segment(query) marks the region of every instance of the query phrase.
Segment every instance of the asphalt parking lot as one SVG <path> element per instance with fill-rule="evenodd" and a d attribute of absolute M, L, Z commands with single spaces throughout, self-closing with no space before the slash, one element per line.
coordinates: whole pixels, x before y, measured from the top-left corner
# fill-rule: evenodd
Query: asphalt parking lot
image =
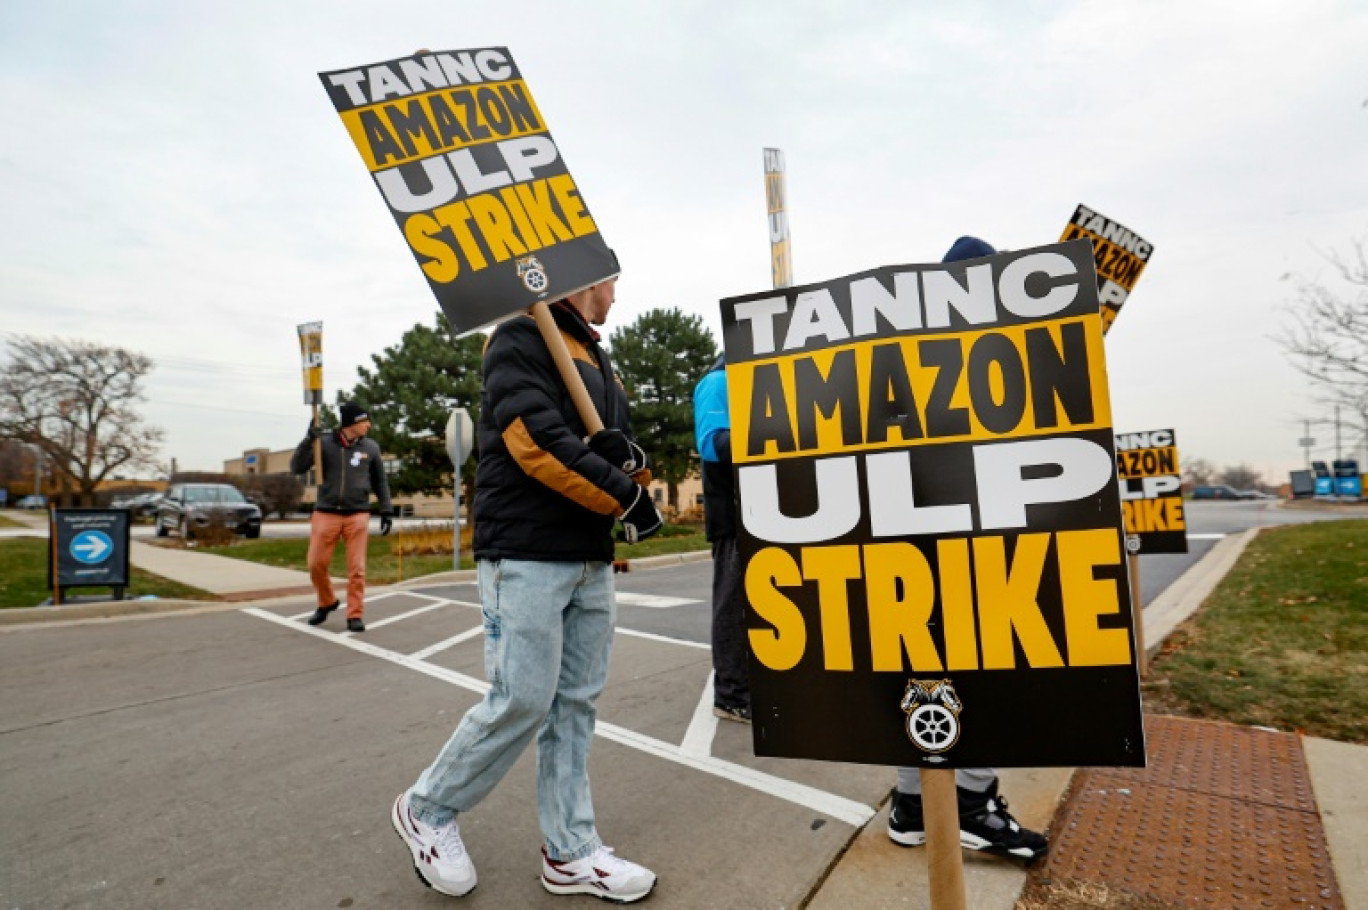
<path fill-rule="evenodd" d="M 0 638 L 0 775 L 4 824 L 0 830 L 0 907 L 106 907 L 172 908 L 450 906 L 450 900 L 421 887 L 386 819 L 390 802 L 417 776 L 484 688 L 480 615 L 472 584 L 392 594 L 371 601 L 365 635 L 307 627 L 308 599 L 195 615 L 15 631 Z M 885 768 L 754 758 L 748 728 L 711 717 L 710 654 L 702 643 L 668 636 L 670 610 L 699 610 L 699 600 L 648 590 L 682 585 L 644 571 L 621 579 L 626 596 L 591 764 L 600 828 L 610 845 L 661 874 L 653 906 L 792 907 L 804 898 L 889 790 L 892 773 Z M 490 798 L 462 822 L 482 884 L 463 904 L 471 907 L 566 906 L 540 888 L 533 754 L 529 751 Z M 655 619 L 656 632 L 632 629 L 632 615 Z"/>

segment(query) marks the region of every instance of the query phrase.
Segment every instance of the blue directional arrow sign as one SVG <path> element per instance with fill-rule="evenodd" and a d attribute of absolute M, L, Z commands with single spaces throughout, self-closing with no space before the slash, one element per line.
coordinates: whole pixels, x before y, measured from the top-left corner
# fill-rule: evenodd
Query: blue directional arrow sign
<path fill-rule="evenodd" d="M 82 563 L 92 565 L 102 562 L 108 558 L 113 549 L 113 542 L 107 534 L 96 530 L 87 530 L 81 532 L 74 537 L 70 545 L 70 551 L 73 557 Z"/>
<path fill-rule="evenodd" d="M 49 562 L 49 587 L 54 590 L 54 602 L 62 603 L 61 594 L 70 589 L 84 587 L 111 587 L 119 598 L 130 583 L 130 513 L 124 509 L 58 509 L 53 510 L 53 533 L 50 537 Z"/>

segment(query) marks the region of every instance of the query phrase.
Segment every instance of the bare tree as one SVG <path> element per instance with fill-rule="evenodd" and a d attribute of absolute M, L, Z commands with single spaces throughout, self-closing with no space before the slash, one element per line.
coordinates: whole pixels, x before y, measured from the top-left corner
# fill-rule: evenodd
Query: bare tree
<path fill-rule="evenodd" d="M 1254 489 L 1259 488 L 1263 485 L 1261 475 L 1251 467 L 1245 464 L 1241 464 L 1231 467 L 1225 467 L 1217 477 L 1217 482 L 1230 486 L 1238 490 Z"/>
<path fill-rule="evenodd" d="M 82 341 L 21 336 L 9 343 L 9 358 L 0 371 L 0 436 L 35 445 L 42 450 L 52 471 L 65 489 L 75 488 L 83 505 L 93 502 L 95 488 L 116 469 L 150 467 L 164 434 L 160 428 L 145 426 L 136 407 L 143 402 L 142 381 L 154 366 L 148 357 L 119 348 Z"/>
<path fill-rule="evenodd" d="M 1274 340 L 1282 347 L 1295 367 L 1312 381 L 1324 403 L 1341 406 L 1348 426 L 1362 434 L 1368 434 L 1368 251 L 1363 240 L 1352 242 L 1349 255 L 1333 252 L 1325 256 L 1336 277 L 1334 288 L 1319 280 L 1300 280 L 1295 300 L 1287 307 L 1292 319 Z"/>
<path fill-rule="evenodd" d="M 1183 460 L 1183 479 L 1192 486 L 1208 486 L 1215 482 L 1217 470 L 1210 461 L 1200 458 L 1192 458 Z"/>

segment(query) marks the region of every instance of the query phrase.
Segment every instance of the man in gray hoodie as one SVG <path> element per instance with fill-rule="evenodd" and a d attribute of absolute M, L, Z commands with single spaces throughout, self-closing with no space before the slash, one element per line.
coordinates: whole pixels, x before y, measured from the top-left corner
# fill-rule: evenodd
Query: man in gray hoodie
<path fill-rule="evenodd" d="M 307 623 L 320 626 L 339 605 L 328 570 L 340 537 L 345 545 L 348 572 L 346 625 L 350 632 L 364 632 L 364 591 L 371 494 L 375 495 L 379 503 L 381 535 L 388 535 L 392 526 L 392 504 L 379 444 L 366 437 L 372 422 L 363 407 L 351 401 L 340 405 L 341 427 L 333 432 L 320 431 L 313 423 L 291 458 L 290 470 L 302 475 L 314 466 L 314 441 L 317 436 L 322 460 L 321 482 L 311 521 L 310 543 L 307 560 L 311 579 L 317 594 L 318 607 Z"/>

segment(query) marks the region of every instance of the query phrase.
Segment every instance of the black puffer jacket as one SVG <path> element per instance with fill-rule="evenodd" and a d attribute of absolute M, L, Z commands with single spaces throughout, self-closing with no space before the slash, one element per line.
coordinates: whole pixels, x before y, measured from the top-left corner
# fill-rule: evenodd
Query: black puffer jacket
<path fill-rule="evenodd" d="M 381 513 L 392 513 L 390 493 L 379 446 L 373 440 L 363 437 L 348 445 L 336 430 L 325 434 L 319 440 L 323 465 L 322 480 L 315 509 L 323 513 L 352 514 L 370 511 L 370 495 L 376 495 Z M 290 471 L 302 475 L 314 466 L 314 442 L 311 436 L 301 441 L 290 460 Z"/>
<path fill-rule="evenodd" d="M 474 515 L 474 551 L 477 559 L 518 559 L 548 561 L 612 561 L 613 554 L 612 530 L 616 517 L 632 504 L 639 488 L 629 476 L 592 452 L 583 440 L 587 433 L 532 317 L 519 315 L 503 323 L 493 332 L 484 355 Z M 630 434 L 627 398 L 590 326 L 569 306 L 556 303 L 550 309 L 605 426 Z"/>

